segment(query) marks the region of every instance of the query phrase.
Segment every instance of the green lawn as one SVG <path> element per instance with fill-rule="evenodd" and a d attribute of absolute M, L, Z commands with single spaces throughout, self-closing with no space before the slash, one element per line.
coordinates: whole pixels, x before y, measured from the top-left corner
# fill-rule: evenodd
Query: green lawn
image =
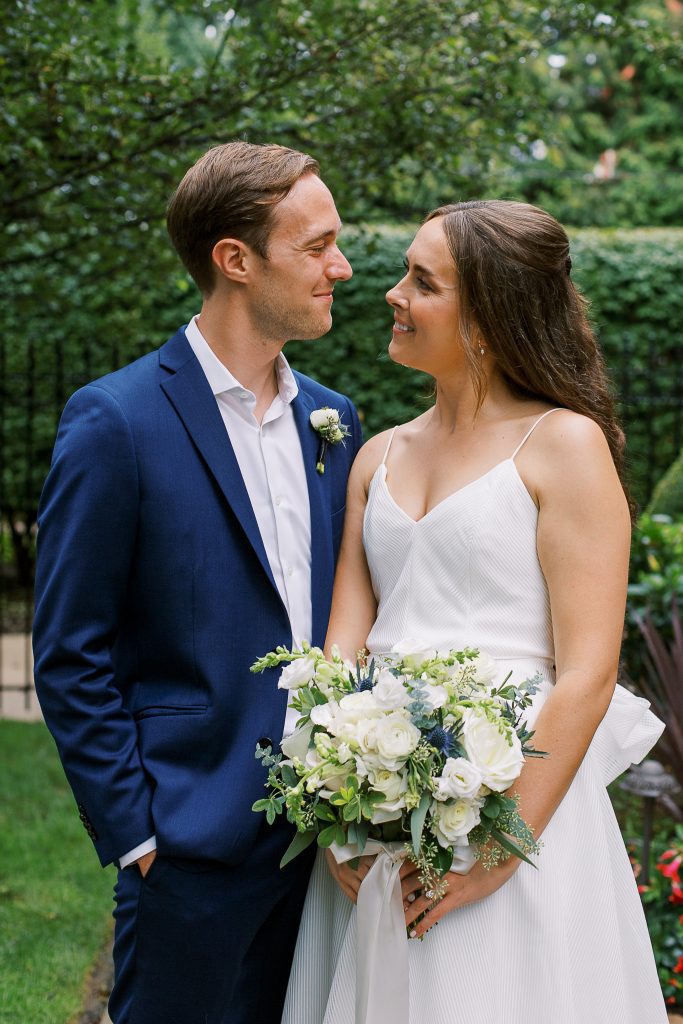
<path fill-rule="evenodd" d="M 102 870 L 94 850 L 81 825 L 52 740 L 44 725 L 0 721 L 0 993 L 0 1024 L 68 1024 L 82 1005 L 84 985 L 88 970 L 108 936 L 114 877 L 112 869 Z"/>

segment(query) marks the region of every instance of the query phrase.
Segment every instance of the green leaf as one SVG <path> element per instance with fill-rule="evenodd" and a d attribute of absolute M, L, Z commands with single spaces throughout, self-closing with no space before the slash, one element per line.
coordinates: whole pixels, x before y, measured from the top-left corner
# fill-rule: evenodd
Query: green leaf
<path fill-rule="evenodd" d="M 422 834 L 427 813 L 431 800 L 431 794 L 425 790 L 422 794 L 419 805 L 412 813 L 410 819 L 411 836 L 414 853 L 417 857 L 420 854 Z"/>
<path fill-rule="evenodd" d="M 439 845 L 435 857 L 435 865 L 442 876 L 448 872 L 452 864 L 453 860 L 454 852 L 452 848 L 444 848 Z"/>
<path fill-rule="evenodd" d="M 317 837 L 318 846 L 325 848 L 331 846 L 336 840 L 338 826 L 335 823 L 322 830 Z"/>
<path fill-rule="evenodd" d="M 509 853 L 517 857 L 526 863 L 537 869 L 537 865 L 532 862 L 515 842 L 498 829 L 492 828 L 490 831 L 491 836 Z"/>
<path fill-rule="evenodd" d="M 358 846 L 359 852 L 362 856 L 366 845 L 369 834 L 370 824 L 366 821 L 362 821 L 355 825 L 356 838 L 356 842 Z"/>
<path fill-rule="evenodd" d="M 254 802 L 252 806 L 252 811 L 256 812 L 265 811 L 270 805 L 270 798 L 263 798 Z"/>
<path fill-rule="evenodd" d="M 309 831 L 296 833 L 282 858 L 280 862 L 280 868 L 284 867 L 292 860 L 312 843 L 316 837 L 316 832 L 310 829 Z"/>
<path fill-rule="evenodd" d="M 334 813 L 325 803 L 318 803 L 313 808 L 315 816 L 322 820 L 330 822 L 336 822 L 336 818 Z"/>
<path fill-rule="evenodd" d="M 298 784 L 298 777 L 293 768 L 289 765 L 282 764 L 280 768 L 281 775 L 283 780 L 288 787 L 293 788 Z"/>

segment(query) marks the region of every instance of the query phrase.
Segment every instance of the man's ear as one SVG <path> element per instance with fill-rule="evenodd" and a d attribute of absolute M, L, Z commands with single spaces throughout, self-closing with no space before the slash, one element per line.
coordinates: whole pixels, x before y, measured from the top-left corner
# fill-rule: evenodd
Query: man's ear
<path fill-rule="evenodd" d="M 218 273 L 225 278 L 237 283 L 244 283 L 247 279 L 251 265 L 255 257 L 254 251 L 242 241 L 234 238 L 226 238 L 218 241 L 212 251 L 212 261 Z"/>

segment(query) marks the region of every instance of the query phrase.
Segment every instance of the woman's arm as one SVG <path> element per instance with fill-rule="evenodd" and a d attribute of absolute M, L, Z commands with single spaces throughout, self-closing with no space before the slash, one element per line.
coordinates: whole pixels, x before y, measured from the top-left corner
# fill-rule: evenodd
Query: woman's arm
<path fill-rule="evenodd" d="M 627 505 L 603 432 L 593 421 L 567 411 L 550 416 L 519 458 L 520 473 L 540 506 L 536 546 L 549 591 L 558 679 L 535 724 L 534 746 L 549 753 L 546 759 L 529 758 L 513 791 L 519 793 L 521 814 L 539 837 L 564 797 L 607 710 L 615 686 L 624 617 L 631 525 Z M 415 929 L 419 936 L 445 913 L 497 890 L 514 872 L 521 863 L 514 857 L 488 872 L 478 865 L 466 876 L 449 875 L 449 893 Z M 408 924 L 428 905 L 421 896 L 407 909 Z M 404 881 L 404 897 L 415 891 L 408 875 Z"/>
<path fill-rule="evenodd" d="M 358 651 L 365 647 L 367 637 L 375 620 L 377 606 L 362 540 L 363 523 L 370 481 L 382 458 L 388 438 L 388 431 L 371 438 L 360 450 L 353 464 L 349 478 L 343 536 L 335 578 L 331 610 L 325 647 L 328 653 L 333 643 L 338 646 L 342 656 L 354 662 Z"/>

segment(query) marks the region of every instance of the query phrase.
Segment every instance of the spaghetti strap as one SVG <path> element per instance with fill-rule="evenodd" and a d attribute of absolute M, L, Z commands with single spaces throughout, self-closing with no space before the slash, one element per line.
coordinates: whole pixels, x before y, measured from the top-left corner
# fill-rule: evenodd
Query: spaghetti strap
<path fill-rule="evenodd" d="M 547 416 L 554 412 L 559 411 L 559 407 L 558 407 L 545 411 L 532 425 L 511 456 L 511 460 L 514 460 L 516 456 L 540 422 Z"/>
<path fill-rule="evenodd" d="M 382 461 L 381 465 L 386 465 L 386 461 L 394 436 L 395 432 L 398 427 L 394 426 L 391 431 L 388 442 L 385 449 L 384 455 Z"/>

